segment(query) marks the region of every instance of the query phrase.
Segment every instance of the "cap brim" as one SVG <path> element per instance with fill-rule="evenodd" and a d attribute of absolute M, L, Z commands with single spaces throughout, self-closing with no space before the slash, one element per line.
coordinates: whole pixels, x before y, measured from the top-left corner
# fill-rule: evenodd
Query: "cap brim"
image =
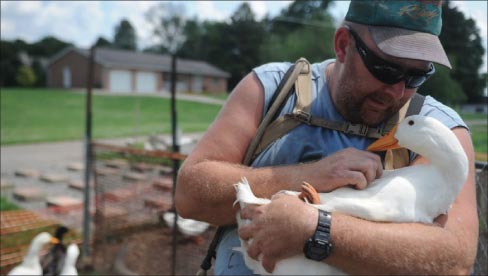
<path fill-rule="evenodd" d="M 396 57 L 429 61 L 443 65 L 451 69 L 452 67 L 438 37 L 432 34 L 398 28 L 393 27 L 373 26 L 368 26 L 370 33 L 378 48 L 386 54 Z"/>

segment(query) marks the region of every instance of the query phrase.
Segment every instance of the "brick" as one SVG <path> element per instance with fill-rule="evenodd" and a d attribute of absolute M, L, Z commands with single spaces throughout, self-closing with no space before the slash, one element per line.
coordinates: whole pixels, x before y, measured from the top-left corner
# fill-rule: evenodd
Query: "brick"
<path fill-rule="evenodd" d="M 132 165 L 131 168 L 136 171 L 141 172 L 145 172 L 150 171 L 154 169 L 154 166 L 146 163 L 139 163 Z"/>
<path fill-rule="evenodd" d="M 51 173 L 47 173 L 42 175 L 41 175 L 40 179 L 45 182 L 52 183 L 57 183 L 66 182 L 68 181 L 68 177 L 64 175 Z"/>
<path fill-rule="evenodd" d="M 20 169 L 14 172 L 16 176 L 25 177 L 36 178 L 38 177 L 40 173 L 37 170 L 33 169 Z"/>
<path fill-rule="evenodd" d="M 173 187 L 173 182 L 172 178 L 171 178 L 165 177 L 167 178 L 161 178 L 154 180 L 152 184 L 154 188 L 165 191 L 169 192 L 172 191 Z"/>
<path fill-rule="evenodd" d="M 107 176 L 114 175 L 118 173 L 118 170 L 113 168 L 96 168 L 95 171 L 97 175 L 102 176 Z"/>
<path fill-rule="evenodd" d="M 77 163 L 72 163 L 67 165 L 67 169 L 71 171 L 80 171 L 84 170 L 84 165 L 82 163 L 76 162 Z"/>
<path fill-rule="evenodd" d="M 105 193 L 104 196 L 106 200 L 118 202 L 116 201 L 122 201 L 130 198 L 134 196 L 134 192 L 132 190 L 123 188 L 119 188 L 112 191 L 108 192 Z"/>
<path fill-rule="evenodd" d="M 85 187 L 85 184 L 83 180 L 72 180 L 68 182 L 69 189 L 70 188 L 71 188 L 83 191 Z M 94 182 L 92 181 L 90 181 L 89 186 L 92 187 L 94 186 Z"/>
<path fill-rule="evenodd" d="M 65 207 L 82 206 L 83 200 L 67 196 L 55 196 L 51 197 L 48 197 L 46 200 L 47 205 L 50 206 L 61 207 Z"/>
<path fill-rule="evenodd" d="M 123 159 L 113 159 L 105 162 L 105 166 L 112 168 L 126 168 L 129 166 L 129 162 L 127 160 Z"/>
<path fill-rule="evenodd" d="M 157 169 L 159 170 L 160 174 L 167 175 L 172 175 L 173 171 L 174 170 L 170 167 L 166 166 L 158 166 Z"/>
<path fill-rule="evenodd" d="M 19 200 L 24 201 L 39 201 L 44 200 L 46 196 L 44 191 L 38 188 L 28 187 L 24 187 L 20 188 L 16 188 L 14 191 L 13 196 Z"/>
<path fill-rule="evenodd" d="M 144 206 L 148 208 L 155 209 L 156 209 L 161 212 L 165 212 L 169 211 L 172 207 L 171 199 L 170 198 L 166 198 L 162 196 L 158 197 L 151 196 L 144 198 Z"/>
<path fill-rule="evenodd" d="M 131 172 L 123 175 L 123 179 L 131 181 L 143 181 L 147 179 L 147 176 L 145 174 L 139 173 Z"/>
<path fill-rule="evenodd" d="M 9 181 L 2 179 L 0 179 L 0 189 L 3 190 L 10 189 L 14 187 L 13 183 Z"/>

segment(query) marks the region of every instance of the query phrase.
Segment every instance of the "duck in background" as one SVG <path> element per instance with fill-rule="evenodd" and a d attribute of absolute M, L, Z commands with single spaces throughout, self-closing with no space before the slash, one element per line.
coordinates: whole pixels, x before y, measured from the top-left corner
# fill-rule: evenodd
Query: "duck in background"
<path fill-rule="evenodd" d="M 43 259 L 42 258 L 43 275 L 53 276 L 54 275 L 58 275 L 63 265 L 66 253 L 66 247 L 63 242 L 64 235 L 68 232 L 68 228 L 64 226 L 59 226 L 56 230 L 54 235 L 59 241 L 59 243 L 53 245 Z"/>
<path fill-rule="evenodd" d="M 433 223 L 434 218 L 446 213 L 457 196 L 465 182 L 469 171 L 468 160 L 462 147 L 454 133 L 448 128 L 434 118 L 414 115 L 406 118 L 386 136 L 378 140 L 367 148 L 371 151 L 380 151 L 402 147 L 409 149 L 428 160 L 428 164 L 421 164 L 393 170 L 385 170 L 380 178 L 375 180 L 363 190 L 357 190 L 350 187 L 343 187 L 328 193 L 319 193 L 320 203 L 312 202 L 312 206 L 330 212 L 338 212 L 373 221 L 394 222 L 412 222 Z M 298 255 L 277 262 L 273 274 L 281 274 L 296 275 L 302 274 L 317 275 L 338 275 L 344 272 L 326 264 L 306 259 L 304 255 Z M 242 209 L 248 204 L 264 205 L 269 203 L 270 199 L 255 198 L 247 181 L 244 177 L 241 182 L 235 184 L 237 195 L 237 199 Z M 252 241 L 241 241 L 241 247 L 235 250 L 242 252 L 247 266 L 257 274 L 269 275 L 262 266 L 261 262 L 250 258 L 247 254 L 247 248 Z M 247 224 L 249 220 L 242 220 L 238 213 L 237 218 L 239 226 Z M 302 185 L 303 193 L 317 193 L 308 186 L 305 190 Z M 282 191 L 287 194 L 298 195 L 293 191 Z"/>
<path fill-rule="evenodd" d="M 13 268 L 7 275 L 43 275 L 43 271 L 40 262 L 40 253 L 44 245 L 49 243 L 56 244 L 60 242 L 50 234 L 46 232 L 42 232 L 35 236 L 30 245 L 28 251 L 23 260 L 21 264 Z"/>
<path fill-rule="evenodd" d="M 182 218 L 182 217 L 178 215 L 177 226 L 178 231 L 184 235 L 187 238 L 196 244 L 199 245 L 203 244 L 204 238 L 200 235 L 208 229 L 209 224 L 205 222 L 195 220 Z M 173 228 L 174 222 L 174 212 L 167 212 L 163 214 L 163 218 L 166 224 L 171 228 Z"/>
<path fill-rule="evenodd" d="M 74 275 L 78 275 L 78 273 L 76 267 L 76 263 L 80 252 L 78 247 L 75 243 L 71 243 L 68 247 L 66 253 L 66 255 L 63 266 L 59 275 L 69 275 L 73 276 Z"/>

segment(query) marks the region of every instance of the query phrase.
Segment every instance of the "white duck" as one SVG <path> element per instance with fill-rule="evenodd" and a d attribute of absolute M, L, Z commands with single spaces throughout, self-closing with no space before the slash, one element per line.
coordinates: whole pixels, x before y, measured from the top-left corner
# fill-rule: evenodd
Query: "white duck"
<path fill-rule="evenodd" d="M 209 224 L 205 222 L 191 219 L 185 219 L 178 215 L 177 225 L 178 227 L 178 231 L 188 238 L 191 238 L 195 243 L 200 244 L 203 242 L 203 238 L 200 235 L 208 229 Z M 174 222 L 174 212 L 166 212 L 163 216 L 164 220 L 169 227 L 173 228 Z"/>
<path fill-rule="evenodd" d="M 382 176 L 374 181 L 364 190 L 358 190 L 348 187 L 343 187 L 328 193 L 319 193 L 321 204 L 313 204 L 314 207 L 331 212 L 338 212 L 373 221 L 432 223 L 434 218 L 441 214 L 446 213 L 462 187 L 467 177 L 468 171 L 468 161 L 463 149 L 457 138 L 451 130 L 435 119 L 418 115 L 414 115 L 406 118 L 385 137 L 378 140 L 370 146 L 367 150 L 376 151 L 404 147 L 416 152 L 428 160 L 429 164 L 417 165 L 389 171 L 384 171 Z M 343 274 L 343 272 L 324 263 L 309 260 L 300 254 L 291 258 L 279 261 L 276 265 L 273 274 L 323 274 Z M 267 204 L 270 200 L 255 198 L 246 179 L 236 184 L 237 200 L 242 208 L 247 204 Z M 260 262 L 255 261 L 244 254 L 246 265 L 258 274 L 270 274 L 265 271 Z M 248 243 L 241 240 L 241 247 L 237 251 L 246 252 Z M 238 215 L 238 225 L 243 225 L 249 221 L 242 221 Z M 290 195 L 298 192 L 284 191 Z"/>
<path fill-rule="evenodd" d="M 35 236 L 31 242 L 30 246 L 27 253 L 24 258 L 21 264 L 15 267 L 10 271 L 8 275 L 43 275 L 42 268 L 40 262 L 40 253 L 44 245 L 51 243 L 55 244 L 59 242 L 56 238 L 52 237 L 48 232 L 42 232 Z"/>
<path fill-rule="evenodd" d="M 63 266 L 61 270 L 60 275 L 78 275 L 78 273 L 76 267 L 76 263 L 80 252 L 78 246 L 74 243 L 73 243 L 68 246 L 66 253 L 66 255 Z"/>

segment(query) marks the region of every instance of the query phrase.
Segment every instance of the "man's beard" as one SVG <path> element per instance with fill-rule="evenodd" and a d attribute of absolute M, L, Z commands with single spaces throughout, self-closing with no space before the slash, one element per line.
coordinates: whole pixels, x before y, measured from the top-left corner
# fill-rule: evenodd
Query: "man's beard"
<path fill-rule="evenodd" d="M 359 123 L 374 126 L 378 125 L 398 112 L 408 99 L 402 99 L 401 102 L 397 102 L 384 93 L 380 92 L 372 92 L 365 95 L 356 92 L 358 85 L 356 85 L 355 80 L 347 77 L 338 80 L 337 92 L 335 104 L 340 114 L 348 121 L 352 123 Z M 374 98 L 376 97 L 382 97 L 384 102 L 388 102 L 392 104 L 385 109 L 376 111 L 367 110 L 365 106 L 365 101 L 369 98 Z M 344 76 L 355 76 L 356 73 L 354 69 L 350 68 L 349 72 Z M 371 116 L 366 116 L 367 113 Z M 386 100 L 383 98 L 388 97 Z"/>

